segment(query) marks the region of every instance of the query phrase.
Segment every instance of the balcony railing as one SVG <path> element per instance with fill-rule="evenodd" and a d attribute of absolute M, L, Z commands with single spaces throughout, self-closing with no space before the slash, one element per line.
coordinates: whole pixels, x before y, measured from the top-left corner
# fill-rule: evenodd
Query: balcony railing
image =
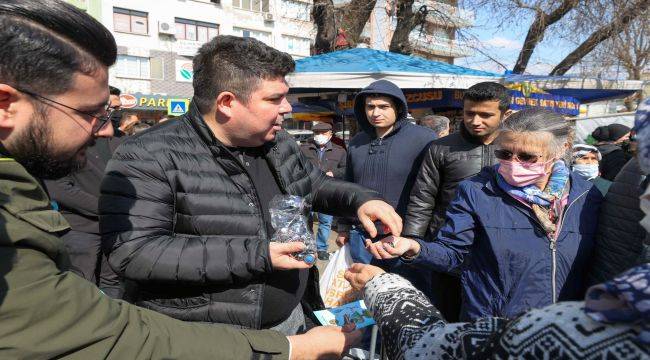
<path fill-rule="evenodd" d="M 416 0 L 413 5 L 414 10 L 418 10 L 421 6 L 426 5 L 430 11 L 427 17 L 427 21 L 435 24 L 451 26 L 452 27 L 469 27 L 473 25 L 475 21 L 475 16 L 473 12 L 434 0 Z"/>
<path fill-rule="evenodd" d="M 473 55 L 474 52 L 471 48 L 456 40 L 447 39 L 431 35 L 418 31 L 414 31 L 409 35 L 409 39 L 412 46 L 418 50 L 440 56 L 451 57 L 465 57 Z"/>

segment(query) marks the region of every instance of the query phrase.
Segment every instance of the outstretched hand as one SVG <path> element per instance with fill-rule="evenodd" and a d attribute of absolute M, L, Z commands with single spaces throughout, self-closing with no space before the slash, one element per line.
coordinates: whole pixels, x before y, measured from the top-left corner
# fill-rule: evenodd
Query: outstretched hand
<path fill-rule="evenodd" d="M 371 265 L 355 263 L 345 272 L 344 277 L 351 285 L 356 291 L 362 291 L 367 283 L 369 281 L 376 276 L 385 272 L 384 270 L 378 267 Z"/>
<path fill-rule="evenodd" d="M 367 238 L 365 242 L 366 248 L 376 259 L 391 259 L 405 255 L 408 256 L 412 256 L 418 254 L 420 250 L 420 246 L 419 243 L 411 239 L 397 236 L 389 236 L 374 243 Z"/>

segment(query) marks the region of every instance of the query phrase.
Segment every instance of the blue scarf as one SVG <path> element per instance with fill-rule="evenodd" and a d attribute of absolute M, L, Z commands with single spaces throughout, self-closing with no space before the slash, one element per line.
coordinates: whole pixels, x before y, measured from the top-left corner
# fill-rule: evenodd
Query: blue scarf
<path fill-rule="evenodd" d="M 646 344 L 650 344 L 650 264 L 646 264 L 633 268 L 609 281 L 592 287 L 587 291 L 584 312 L 595 321 L 606 323 L 626 323 L 637 324 L 641 326 L 640 341 Z"/>

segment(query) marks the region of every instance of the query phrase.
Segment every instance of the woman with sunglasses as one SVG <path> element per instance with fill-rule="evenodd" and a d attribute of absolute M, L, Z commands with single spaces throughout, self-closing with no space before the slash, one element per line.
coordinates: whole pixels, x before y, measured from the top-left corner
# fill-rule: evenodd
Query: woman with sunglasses
<path fill-rule="evenodd" d="M 366 242 L 368 249 L 378 259 L 399 257 L 402 265 L 451 272 L 460 270 L 463 292 L 460 318 L 465 321 L 490 316 L 512 318 L 532 308 L 539 308 L 562 300 L 576 300 L 582 298 L 585 290 L 584 271 L 592 251 L 602 195 L 591 183 L 571 173 L 565 161 L 571 157 L 572 129 L 562 116 L 553 112 L 537 109 L 527 109 L 512 115 L 502 126 L 495 152 L 500 164 L 485 168 L 476 176 L 461 183 L 455 198 L 447 209 L 446 221 L 433 241 L 395 237 L 388 237 L 377 243 Z"/>

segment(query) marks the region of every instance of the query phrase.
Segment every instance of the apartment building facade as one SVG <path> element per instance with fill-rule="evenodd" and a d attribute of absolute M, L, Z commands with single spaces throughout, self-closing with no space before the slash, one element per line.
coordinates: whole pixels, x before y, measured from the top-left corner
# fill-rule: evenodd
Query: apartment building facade
<path fill-rule="evenodd" d="M 118 62 L 109 70 L 109 83 L 122 90 L 125 108 L 148 112 L 139 115 L 155 119 L 166 115 L 169 99 L 186 99 L 192 97 L 192 60 L 201 45 L 220 34 L 254 38 L 298 58 L 309 56 L 311 43 L 314 36 L 314 26 L 310 19 L 311 4 L 309 0 L 92 0 L 70 0 L 69 2 L 85 10 L 105 25 L 114 35 L 118 48 Z"/>
<path fill-rule="evenodd" d="M 459 29 L 470 27 L 474 24 L 474 16 L 473 12 L 461 9 L 458 5 L 458 0 L 415 0 L 413 7 L 415 12 L 425 5 L 428 11 L 425 24 L 413 30 L 408 38 L 413 48 L 413 54 L 429 59 L 453 64 L 456 58 L 472 56 L 473 52 L 465 43 L 457 38 Z M 390 43 L 397 24 L 397 0 L 378 0 L 362 35 L 367 38 L 371 48 L 381 50 L 389 50 Z M 344 4 L 346 0 L 337 0 L 337 4 Z"/>

